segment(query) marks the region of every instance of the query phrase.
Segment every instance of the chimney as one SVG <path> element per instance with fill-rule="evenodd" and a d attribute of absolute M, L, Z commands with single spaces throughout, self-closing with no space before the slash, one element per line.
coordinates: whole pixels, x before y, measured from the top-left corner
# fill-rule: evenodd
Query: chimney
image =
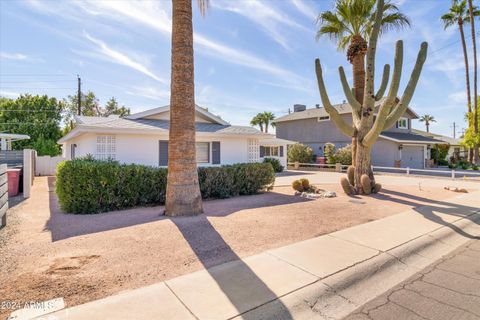
<path fill-rule="evenodd" d="M 306 105 L 298 104 L 294 104 L 294 112 L 298 112 L 305 111 L 306 109 Z"/>
<path fill-rule="evenodd" d="M 317 104 L 315 105 L 317 109 L 321 107 L 319 106 L 321 105 Z"/>

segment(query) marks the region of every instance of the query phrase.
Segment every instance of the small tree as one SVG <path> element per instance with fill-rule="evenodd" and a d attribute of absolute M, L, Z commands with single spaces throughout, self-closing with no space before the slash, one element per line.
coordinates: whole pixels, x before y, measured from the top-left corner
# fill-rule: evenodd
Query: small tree
<path fill-rule="evenodd" d="M 371 30 L 367 52 L 367 64 L 364 99 L 360 102 L 356 99 L 349 85 L 343 67 L 338 68 L 343 90 L 352 109 L 353 125 L 348 124 L 331 104 L 325 87 L 320 60 L 316 58 L 316 72 L 321 99 L 325 109 L 341 132 L 350 137 L 355 135 L 357 142 L 357 148 L 355 157 L 354 180 L 353 190 L 357 193 L 368 193 L 372 192 L 364 187 L 367 183 L 361 183 L 362 177 L 366 175 L 373 187 L 375 184 L 371 164 L 371 149 L 383 129 L 391 127 L 405 112 L 411 100 L 425 61 L 428 47 L 427 43 L 423 42 L 409 81 L 401 98 L 397 100 L 397 93 L 399 88 L 403 61 L 403 44 L 401 40 L 397 41 L 393 74 L 392 79 L 387 97 L 383 101 L 375 116 L 375 105 L 383 96 L 388 85 L 390 66 L 385 65 L 381 84 L 378 91 L 374 93 L 375 57 L 378 37 L 382 20 L 382 14 L 385 0 L 378 0 L 375 21 Z"/>
<path fill-rule="evenodd" d="M 299 143 L 293 145 L 289 146 L 287 154 L 288 159 L 288 163 L 289 162 L 310 163 L 313 162 L 313 152 L 312 148 L 309 147 Z"/>
<path fill-rule="evenodd" d="M 351 145 L 347 145 L 347 146 L 337 149 L 334 156 L 335 159 L 335 163 L 340 163 L 343 165 L 352 165 L 352 149 Z"/>

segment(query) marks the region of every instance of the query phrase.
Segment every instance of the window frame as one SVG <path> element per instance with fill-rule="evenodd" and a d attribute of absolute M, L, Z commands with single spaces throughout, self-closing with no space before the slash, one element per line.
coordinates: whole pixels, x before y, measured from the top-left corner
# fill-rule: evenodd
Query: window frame
<path fill-rule="evenodd" d="M 264 150 L 264 153 L 263 157 L 280 157 L 280 146 L 263 146 Z M 272 150 L 276 150 L 276 152 L 272 152 Z M 276 153 L 276 155 L 274 154 L 272 153 Z M 267 151 L 268 149 L 268 153 Z"/>
<path fill-rule="evenodd" d="M 210 142 L 202 141 L 197 141 L 195 142 L 196 154 L 196 163 L 203 164 L 209 164 L 211 161 L 211 147 Z M 199 161 L 198 156 L 199 153 L 197 151 L 197 144 L 206 144 L 207 148 L 207 161 Z"/>
<path fill-rule="evenodd" d="M 402 117 L 397 120 L 397 128 L 400 129 L 408 129 L 408 118 Z M 401 123 L 403 121 L 405 121 L 405 126 L 402 126 Z"/>
<path fill-rule="evenodd" d="M 317 117 L 317 122 L 325 122 L 330 121 L 330 116 L 329 115 L 325 116 Z"/>
<path fill-rule="evenodd" d="M 116 154 L 117 156 L 116 149 L 116 135 L 113 135 L 106 134 L 102 135 L 97 135 L 96 137 L 95 152 L 95 159 L 100 160 L 116 160 Z M 101 152 L 98 151 L 102 149 L 98 147 L 103 145 L 103 151 Z M 99 140 L 103 138 L 103 141 L 99 141 Z"/>

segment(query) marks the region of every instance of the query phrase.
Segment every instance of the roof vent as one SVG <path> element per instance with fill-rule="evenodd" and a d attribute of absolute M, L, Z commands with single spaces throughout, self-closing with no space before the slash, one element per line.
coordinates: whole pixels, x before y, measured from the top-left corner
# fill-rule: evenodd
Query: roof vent
<path fill-rule="evenodd" d="M 315 105 L 317 109 L 321 107 L 319 106 L 321 105 L 317 104 Z"/>
<path fill-rule="evenodd" d="M 346 100 L 342 100 L 344 101 L 341 103 L 346 104 Z"/>
<path fill-rule="evenodd" d="M 294 112 L 298 112 L 305 111 L 306 109 L 306 105 L 298 104 L 294 104 Z"/>

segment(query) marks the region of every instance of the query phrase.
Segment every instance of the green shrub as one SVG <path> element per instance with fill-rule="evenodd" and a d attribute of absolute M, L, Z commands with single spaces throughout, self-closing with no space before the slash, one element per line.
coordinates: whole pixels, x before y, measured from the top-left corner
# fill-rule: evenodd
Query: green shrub
<path fill-rule="evenodd" d="M 343 165 L 351 165 L 352 163 L 352 152 L 351 145 L 347 145 L 347 146 L 337 149 L 334 156 L 335 160 L 335 163 L 340 163 Z"/>
<path fill-rule="evenodd" d="M 299 143 L 296 143 L 296 144 L 289 146 L 287 154 L 288 162 L 310 163 L 312 163 L 314 158 L 313 152 L 312 148 L 309 147 Z"/>
<path fill-rule="evenodd" d="M 335 164 L 335 158 L 334 156 L 336 151 L 335 146 L 333 143 L 326 143 L 324 147 L 324 155 L 326 159 L 326 163 L 329 164 Z"/>
<path fill-rule="evenodd" d="M 284 169 L 284 168 L 281 164 L 279 160 L 275 158 L 264 158 L 264 163 L 269 163 L 271 164 L 273 168 L 276 173 L 282 172 Z"/>
<path fill-rule="evenodd" d="M 472 164 L 472 170 L 476 170 L 475 171 L 479 170 L 479 168 L 476 164 Z"/>
<path fill-rule="evenodd" d="M 56 191 L 61 208 L 66 212 L 86 214 L 123 209 L 138 206 L 157 205 L 165 203 L 167 179 L 167 169 L 132 164 L 128 165 L 119 163 L 115 161 L 100 161 L 88 159 L 78 159 L 70 161 L 61 162 L 57 167 Z M 253 163 L 249 164 L 238 164 L 230 166 L 198 168 L 198 173 L 201 193 L 203 198 L 225 198 L 233 196 L 254 194 L 273 185 L 275 174 L 271 164 L 263 163 Z"/>

